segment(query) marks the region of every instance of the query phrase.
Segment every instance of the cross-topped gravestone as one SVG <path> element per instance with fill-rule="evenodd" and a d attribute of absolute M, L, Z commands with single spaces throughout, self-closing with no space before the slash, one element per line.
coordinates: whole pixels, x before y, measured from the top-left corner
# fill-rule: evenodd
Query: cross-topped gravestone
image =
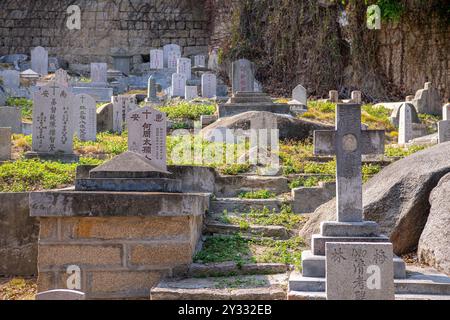
<path fill-rule="evenodd" d="M 96 102 L 94 98 L 86 94 L 80 94 L 75 97 L 74 101 L 76 126 L 75 131 L 78 137 L 82 141 L 96 141 L 97 123 Z"/>
<path fill-rule="evenodd" d="M 315 155 L 336 155 L 337 195 L 337 222 L 363 222 L 362 196 L 362 176 L 361 171 L 362 163 L 361 156 L 371 154 L 384 154 L 384 145 L 385 133 L 381 130 L 373 130 L 361 131 L 361 106 L 358 104 L 338 104 L 336 110 L 336 131 L 314 131 L 314 151 Z"/>
<path fill-rule="evenodd" d="M 134 110 L 138 108 L 137 101 L 135 97 L 128 95 L 121 95 L 112 97 L 113 109 L 113 131 L 118 133 L 122 133 L 124 126 L 126 123 L 126 116 L 129 112 Z"/>
<path fill-rule="evenodd" d="M 145 107 L 131 112 L 127 114 L 128 136 L 128 150 L 142 155 L 152 163 L 156 167 L 162 171 L 167 171 L 166 156 L 166 135 L 167 131 L 166 116 L 165 114 L 150 107 Z"/>

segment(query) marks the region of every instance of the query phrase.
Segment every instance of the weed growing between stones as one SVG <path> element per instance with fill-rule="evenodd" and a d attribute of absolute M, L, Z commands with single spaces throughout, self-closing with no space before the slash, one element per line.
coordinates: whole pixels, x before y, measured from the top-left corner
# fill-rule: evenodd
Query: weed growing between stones
<path fill-rule="evenodd" d="M 254 190 L 256 191 L 242 192 L 243 193 L 239 194 L 239 198 L 244 199 L 265 199 L 276 198 L 276 194 L 267 190 Z"/>

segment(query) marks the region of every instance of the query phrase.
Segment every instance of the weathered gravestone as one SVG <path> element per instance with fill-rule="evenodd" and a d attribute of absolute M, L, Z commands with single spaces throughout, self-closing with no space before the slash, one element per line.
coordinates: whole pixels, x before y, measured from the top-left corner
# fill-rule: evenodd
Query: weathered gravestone
<path fill-rule="evenodd" d="M 152 49 L 154 50 L 150 50 L 150 69 L 155 70 L 159 70 L 164 68 L 164 51 L 160 49 Z"/>
<path fill-rule="evenodd" d="M 69 87 L 69 76 L 67 72 L 63 69 L 57 69 L 55 73 L 54 80 L 56 84 L 64 87 L 67 88 Z"/>
<path fill-rule="evenodd" d="M 0 127 L 10 127 L 12 132 L 13 133 L 17 134 L 21 134 L 22 132 L 21 110 L 21 108 L 19 107 L 0 107 Z"/>
<path fill-rule="evenodd" d="M 150 76 L 148 80 L 148 88 L 147 97 L 145 101 L 148 102 L 153 103 L 151 102 L 155 103 L 159 102 L 159 97 L 158 99 L 157 94 L 156 81 L 154 76 Z"/>
<path fill-rule="evenodd" d="M 105 63 L 91 63 L 90 67 L 91 83 L 93 86 L 97 86 L 106 87 L 107 85 L 107 64 Z"/>
<path fill-rule="evenodd" d="M 120 71 L 126 75 L 130 74 L 132 55 L 128 54 L 126 50 L 122 48 L 112 55 L 113 61 L 113 65 L 114 69 Z"/>
<path fill-rule="evenodd" d="M 86 300 L 85 293 L 79 291 L 64 289 L 57 289 L 55 290 L 51 290 L 38 293 L 35 298 L 37 300 L 61 301 L 66 300 Z"/>
<path fill-rule="evenodd" d="M 194 57 L 194 66 L 197 67 L 206 67 L 206 57 L 203 55 L 197 55 L 195 56 Z"/>
<path fill-rule="evenodd" d="M 352 91 L 351 94 L 351 99 L 352 103 L 361 104 L 362 102 L 362 95 L 361 91 Z"/>
<path fill-rule="evenodd" d="M 198 90 L 197 86 L 186 86 L 185 89 L 185 100 L 190 101 L 196 99 L 198 96 Z"/>
<path fill-rule="evenodd" d="M 241 59 L 236 61 L 232 65 L 232 89 L 233 93 L 239 92 L 254 92 L 254 85 L 255 81 L 254 74 L 254 68 L 253 63 L 246 59 Z"/>
<path fill-rule="evenodd" d="M 339 95 L 338 91 L 334 90 L 330 90 L 329 93 L 329 97 L 328 101 L 334 103 L 338 103 L 339 101 Z"/>
<path fill-rule="evenodd" d="M 113 109 L 113 131 L 117 133 L 122 133 L 126 124 L 126 115 L 130 112 L 138 108 L 137 101 L 135 97 L 127 95 L 120 95 L 112 97 Z"/>
<path fill-rule="evenodd" d="M 172 79 L 171 96 L 174 97 L 184 97 L 185 93 L 186 80 L 185 76 L 186 75 L 176 73 L 172 74 Z"/>
<path fill-rule="evenodd" d="M 45 51 L 45 48 L 39 46 L 31 50 L 31 69 L 42 76 L 44 76 L 48 74 L 48 53 L 46 49 Z"/>
<path fill-rule="evenodd" d="M 394 300 L 395 296 L 394 285 L 393 256 L 393 248 L 391 243 L 326 243 L 326 294 L 328 300 Z"/>
<path fill-rule="evenodd" d="M 289 103 L 289 104 L 298 105 L 302 105 L 307 106 L 307 92 L 305 88 L 301 85 L 297 85 L 292 92 L 292 99 Z"/>
<path fill-rule="evenodd" d="M 50 82 L 48 85 L 42 86 L 33 94 L 33 116 L 32 151 L 24 156 L 31 158 L 35 157 L 48 158 L 58 158 L 64 161 L 77 161 L 78 157 L 73 154 L 74 117 L 74 98 L 72 93 L 66 88 L 58 85 L 54 82 Z"/>
<path fill-rule="evenodd" d="M 186 80 L 190 80 L 192 76 L 191 63 L 191 59 L 187 58 L 179 58 L 177 62 L 177 72 L 178 74 L 182 74 L 185 76 Z"/>
<path fill-rule="evenodd" d="M 0 73 L 0 77 L 2 78 L 3 82 L 3 87 L 5 88 L 15 90 L 13 89 L 18 89 L 20 85 L 20 72 L 15 70 L 5 70 Z"/>
<path fill-rule="evenodd" d="M 201 78 L 202 97 L 207 98 L 212 98 L 216 96 L 217 94 L 217 78 L 215 74 L 211 73 L 204 73 Z"/>
<path fill-rule="evenodd" d="M 412 105 L 408 103 L 404 103 L 400 108 L 399 127 L 399 132 L 398 143 L 401 145 L 407 144 L 408 142 L 414 138 L 413 131 L 413 120 L 412 118 L 413 114 Z"/>
<path fill-rule="evenodd" d="M 78 137 L 82 141 L 95 141 L 97 132 L 97 121 L 96 104 L 95 100 L 90 96 L 85 94 L 81 94 L 74 97 L 74 105 L 75 131 Z"/>
<path fill-rule="evenodd" d="M 443 107 L 443 120 L 450 120 L 450 103 L 449 103 L 445 105 Z"/>
<path fill-rule="evenodd" d="M 436 115 L 440 115 L 441 111 L 442 104 L 442 100 L 440 96 L 439 91 L 433 86 L 431 82 L 426 82 L 424 88 L 417 91 L 414 99 L 412 103 L 415 107 L 418 113 L 422 113 Z"/>
<path fill-rule="evenodd" d="M 208 69 L 215 71 L 219 69 L 219 56 L 218 51 L 217 49 L 213 49 L 210 53 L 209 55 L 208 62 Z"/>
<path fill-rule="evenodd" d="M 167 171 L 166 158 L 166 138 L 167 130 L 166 115 L 150 107 L 145 107 L 131 112 L 127 114 L 128 136 L 128 149 L 143 156 L 153 164 L 154 166 L 162 171 Z"/>
<path fill-rule="evenodd" d="M 164 65 L 168 68 L 176 68 L 176 60 L 181 57 L 181 48 L 179 45 L 173 44 L 168 44 L 163 47 L 163 51 Z M 170 61 L 169 57 L 173 59 Z"/>
<path fill-rule="evenodd" d="M 0 161 L 7 161 L 11 160 L 11 128 L 4 128 L 0 127 Z"/>
<path fill-rule="evenodd" d="M 441 143 L 442 143 L 450 141 L 450 120 L 444 120 L 438 122 L 438 142 Z"/>

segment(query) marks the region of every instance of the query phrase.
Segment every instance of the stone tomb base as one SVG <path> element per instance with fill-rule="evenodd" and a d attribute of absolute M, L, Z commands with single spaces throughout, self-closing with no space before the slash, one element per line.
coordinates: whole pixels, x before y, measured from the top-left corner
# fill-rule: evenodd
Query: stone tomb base
<path fill-rule="evenodd" d="M 75 154 L 52 153 L 50 153 L 28 152 L 26 152 L 23 156 L 27 159 L 39 159 L 47 161 L 58 161 L 66 163 L 74 163 L 79 161 L 79 156 Z"/>
<path fill-rule="evenodd" d="M 182 194 L 168 193 L 55 191 L 31 193 L 30 198 L 31 215 L 40 219 L 40 232 L 38 246 L 38 292 L 67 288 L 67 267 L 73 265 L 78 266 L 81 271 L 81 290 L 87 294 L 87 299 L 131 299 L 148 298 L 151 287 L 157 284 L 162 277 L 183 274 L 191 262 L 200 237 L 204 215 L 209 205 L 209 194 Z"/>

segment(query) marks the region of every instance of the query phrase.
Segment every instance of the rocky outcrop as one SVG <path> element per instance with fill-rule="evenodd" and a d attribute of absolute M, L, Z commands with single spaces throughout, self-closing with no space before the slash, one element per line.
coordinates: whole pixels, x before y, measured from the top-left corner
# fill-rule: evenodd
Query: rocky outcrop
<path fill-rule="evenodd" d="M 398 161 L 387 167 L 365 184 L 363 192 L 364 211 L 365 219 L 378 222 L 383 233 L 388 234 L 393 244 L 396 255 L 410 252 L 416 248 L 423 230 L 427 221 L 430 210 L 429 196 L 442 177 L 450 172 L 450 143 L 444 143 L 417 153 Z M 335 221 L 335 201 L 334 199 L 317 209 L 300 233 L 304 238 L 309 239 L 312 234 L 319 232 L 321 221 Z"/>
<path fill-rule="evenodd" d="M 421 262 L 430 265 L 447 274 L 450 275 L 450 174 L 448 174 L 443 178 L 441 179 L 437 187 L 432 192 L 430 198 L 431 210 L 425 227 L 419 241 L 418 256 Z"/>

